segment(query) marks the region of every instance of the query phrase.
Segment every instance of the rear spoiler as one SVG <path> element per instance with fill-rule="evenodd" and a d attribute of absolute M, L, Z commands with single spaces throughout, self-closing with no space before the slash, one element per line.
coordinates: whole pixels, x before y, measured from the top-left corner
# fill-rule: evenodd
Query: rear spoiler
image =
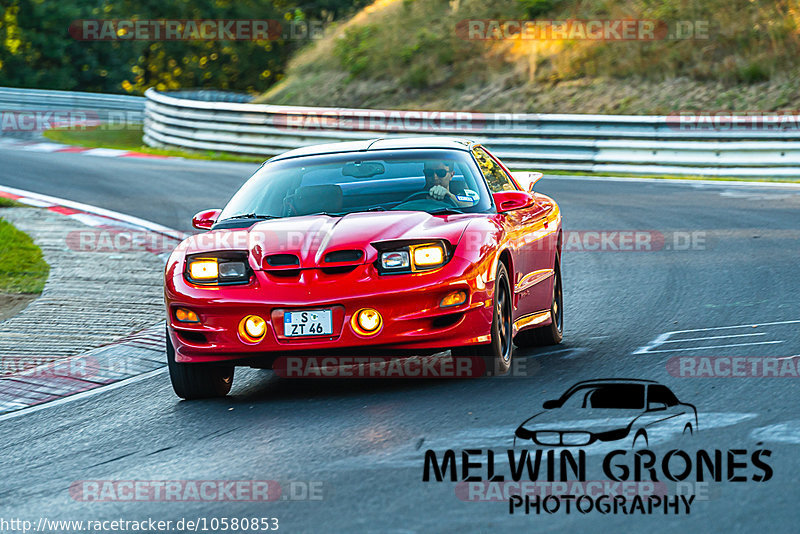
<path fill-rule="evenodd" d="M 523 191 L 532 192 L 535 184 L 543 177 L 543 173 L 531 171 L 520 171 L 511 173 L 514 179 Z"/>

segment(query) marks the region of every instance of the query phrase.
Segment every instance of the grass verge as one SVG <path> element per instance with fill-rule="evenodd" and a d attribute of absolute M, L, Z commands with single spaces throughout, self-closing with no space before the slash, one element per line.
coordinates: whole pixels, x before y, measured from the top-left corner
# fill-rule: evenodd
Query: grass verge
<path fill-rule="evenodd" d="M 0 197 L 0 208 L 15 207 L 24 207 L 24 205 L 17 202 L 11 199 L 9 199 L 4 197 Z"/>
<path fill-rule="evenodd" d="M 49 265 L 44 261 L 42 251 L 27 234 L 17 229 L 8 222 L 0 218 L 0 293 L 13 294 L 38 294 L 42 292 L 49 273 Z M 0 206 L 7 206 L 6 199 L 0 198 Z"/>
<path fill-rule="evenodd" d="M 263 162 L 267 157 L 239 156 L 220 152 L 208 151 L 197 151 L 155 148 L 144 145 L 142 141 L 143 132 L 141 127 L 116 130 L 104 129 L 52 129 L 44 132 L 44 137 L 55 142 L 85 147 L 118 149 L 163 156 L 181 157 L 191 159 L 214 160 L 242 162 Z"/>

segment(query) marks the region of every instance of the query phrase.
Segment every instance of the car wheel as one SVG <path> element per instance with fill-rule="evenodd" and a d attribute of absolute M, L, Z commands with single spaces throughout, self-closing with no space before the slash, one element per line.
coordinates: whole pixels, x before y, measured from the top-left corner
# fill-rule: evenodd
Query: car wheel
<path fill-rule="evenodd" d="M 506 374 L 510 369 L 513 349 L 512 334 L 512 300 L 509 279 L 506 267 L 503 263 L 499 263 L 495 278 L 494 305 L 493 318 L 491 328 L 491 342 L 487 344 L 457 348 L 452 351 L 454 357 L 479 357 L 483 362 L 483 375 L 488 376 Z"/>
<path fill-rule="evenodd" d="M 519 347 L 523 348 L 548 345 L 555 345 L 561 343 L 563 336 L 563 298 L 562 281 L 560 269 L 560 259 L 557 254 L 554 270 L 555 282 L 553 286 L 553 294 L 550 311 L 552 319 L 552 324 L 537 328 L 521 331 L 514 338 L 514 343 Z"/>
<path fill-rule="evenodd" d="M 635 435 L 634 440 L 633 438 L 632 448 L 636 449 L 638 445 L 640 448 L 643 441 L 646 448 L 649 445 L 647 433 L 643 430 L 639 430 Z"/>
<path fill-rule="evenodd" d="M 229 392 L 232 385 L 234 373 L 234 366 L 210 364 L 200 364 L 194 363 L 190 364 L 175 362 L 175 351 L 168 332 L 166 338 L 166 349 L 168 368 L 173 389 L 178 396 L 187 400 L 204 398 L 225 397 Z"/>

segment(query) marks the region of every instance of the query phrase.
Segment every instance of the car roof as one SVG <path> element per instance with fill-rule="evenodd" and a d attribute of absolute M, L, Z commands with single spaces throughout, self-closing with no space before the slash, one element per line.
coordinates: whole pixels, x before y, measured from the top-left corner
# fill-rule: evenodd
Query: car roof
<path fill-rule="evenodd" d="M 378 138 L 366 140 L 319 144 L 291 150 L 267 160 L 272 161 L 308 156 L 340 153 L 385 150 L 420 149 L 445 149 L 467 151 L 474 146 L 475 142 L 467 139 L 441 136 L 430 136 L 426 137 Z"/>

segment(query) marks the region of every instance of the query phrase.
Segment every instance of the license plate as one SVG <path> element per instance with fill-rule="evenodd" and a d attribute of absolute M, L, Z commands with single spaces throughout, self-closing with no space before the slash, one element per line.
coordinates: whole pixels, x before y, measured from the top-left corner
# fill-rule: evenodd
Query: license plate
<path fill-rule="evenodd" d="M 310 310 L 302 311 L 284 312 L 284 335 L 289 337 L 324 335 L 330 335 L 333 333 L 332 328 L 332 310 L 326 309 L 324 310 Z"/>

